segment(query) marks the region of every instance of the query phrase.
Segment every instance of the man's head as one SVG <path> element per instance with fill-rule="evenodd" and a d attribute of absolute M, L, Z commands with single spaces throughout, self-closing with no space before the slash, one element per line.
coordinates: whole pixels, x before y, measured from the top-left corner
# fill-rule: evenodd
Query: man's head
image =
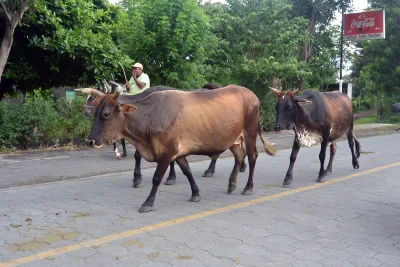
<path fill-rule="evenodd" d="M 136 77 L 139 77 L 143 72 L 143 65 L 140 63 L 134 63 L 136 64 L 132 65 L 132 74 L 133 76 L 135 72 L 136 73 Z"/>

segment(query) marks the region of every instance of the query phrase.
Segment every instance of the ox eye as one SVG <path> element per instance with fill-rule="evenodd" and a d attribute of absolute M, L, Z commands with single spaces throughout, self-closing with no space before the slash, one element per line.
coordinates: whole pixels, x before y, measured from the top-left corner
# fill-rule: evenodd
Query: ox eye
<path fill-rule="evenodd" d="M 103 116 L 105 117 L 103 118 L 108 118 L 110 116 L 110 112 L 104 112 Z"/>

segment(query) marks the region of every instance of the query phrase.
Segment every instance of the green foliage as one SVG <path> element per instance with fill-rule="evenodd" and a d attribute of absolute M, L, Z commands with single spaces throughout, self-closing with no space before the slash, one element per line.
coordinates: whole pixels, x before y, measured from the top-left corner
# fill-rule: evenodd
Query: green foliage
<path fill-rule="evenodd" d="M 3 146 L 10 147 L 18 143 L 22 149 L 26 149 L 29 143 L 33 141 L 34 137 L 34 129 L 35 125 L 33 123 L 35 119 L 29 112 L 25 105 L 21 104 L 10 104 L 5 102 L 1 102 L 2 104 L 2 126 L 0 130 L 0 140 Z"/>
<path fill-rule="evenodd" d="M 275 96 L 269 93 L 267 85 L 290 89 L 295 87 L 298 78 L 303 78 L 303 87 L 320 90 L 323 85 L 333 82 L 337 73 L 337 64 L 339 28 L 328 26 L 341 3 L 348 5 L 350 1 L 256 0 L 251 1 L 227 0 L 226 4 L 218 3 L 203 3 L 196 0 L 121 0 L 120 5 L 110 5 L 107 0 L 36 0 L 15 32 L 14 45 L 7 64 L 0 90 L 0 100 L 4 92 L 13 93 L 12 87 L 16 84 L 19 91 L 30 92 L 22 105 L 1 104 L 0 123 L 0 141 L 10 146 L 19 142 L 23 147 L 36 142 L 44 146 L 56 141 L 72 142 L 75 137 L 85 138 L 89 132 L 90 120 L 82 114 L 83 99 L 79 98 L 71 102 L 61 99 L 56 102 L 46 89 L 34 92 L 34 88 L 47 88 L 63 86 L 74 87 L 91 87 L 104 78 L 110 79 L 112 75 L 120 82 L 124 83 L 122 73 L 116 62 L 121 62 L 130 77 L 130 65 L 137 61 L 144 64 L 144 72 L 150 76 L 151 85 L 167 85 L 178 88 L 200 88 L 203 84 L 212 82 L 220 85 L 235 84 L 245 86 L 254 91 L 261 101 L 261 125 L 270 131 L 275 123 Z M 399 83 L 391 81 L 399 77 L 398 64 L 392 61 L 400 56 L 394 42 L 400 43 L 396 36 L 397 18 L 390 14 L 392 26 L 391 44 L 381 48 L 379 41 L 365 44 L 363 66 L 359 71 L 361 79 L 358 83 L 363 89 L 359 103 L 363 107 L 374 107 L 378 102 L 378 91 L 381 101 L 387 92 L 395 92 Z M 302 48 L 309 45 L 310 50 L 306 61 L 302 57 Z M 381 80 L 370 78 L 383 73 Z M 311 26 L 315 13 L 317 19 L 315 26 Z M 394 68 L 388 69 L 391 63 Z"/>
<path fill-rule="evenodd" d="M 370 124 L 378 122 L 377 121 L 377 114 L 375 113 L 371 114 L 370 116 L 361 118 L 354 121 L 354 125 Z"/>
<path fill-rule="evenodd" d="M 359 98 L 360 107 L 366 106 L 377 107 L 379 121 L 396 120 L 396 116 L 393 116 L 390 111 L 390 107 L 392 103 L 400 102 L 398 96 L 400 96 L 400 73 L 398 72 L 399 64 L 398 58 L 400 58 L 400 35 L 398 34 L 400 30 L 400 0 L 389 1 L 377 0 L 371 0 L 371 8 L 385 9 L 385 17 L 386 21 L 385 25 L 386 35 L 386 39 L 378 40 L 364 41 L 358 44 L 359 52 L 355 53 L 352 72 L 355 82 L 354 91 L 355 95 L 361 95 L 361 102 Z"/>
<path fill-rule="evenodd" d="M 28 114 L 24 114 L 29 120 L 29 125 L 34 129 L 29 129 L 30 131 L 26 133 L 27 140 L 29 141 L 33 140 L 39 142 L 41 146 L 46 146 L 55 141 L 62 131 L 61 126 L 60 119 L 58 114 L 55 109 L 55 103 L 51 96 L 49 92 L 39 89 L 27 94 L 25 98 L 24 109 Z"/>
<path fill-rule="evenodd" d="M 211 37 L 209 29 L 208 18 L 200 8 L 198 8 L 196 0 L 177 0 L 173 1 L 155 0 L 142 1 L 138 0 L 124 0 L 123 5 L 127 10 L 126 15 L 120 19 L 124 21 L 124 28 L 119 31 L 119 36 L 122 50 L 132 58 L 144 64 L 144 72 L 149 74 L 152 85 L 162 84 L 179 88 L 198 88 L 206 82 L 204 75 L 207 68 L 204 64 L 204 60 L 208 56 Z"/>
<path fill-rule="evenodd" d="M 109 4 L 107 0 L 35 0 L 27 15 L 23 25 L 16 30 L 15 37 L 15 46 L 20 47 L 11 51 L 4 75 L 5 82 L 3 86 L 9 93 L 13 84 L 19 84 L 18 89 L 24 92 L 32 91 L 33 88 L 59 86 L 74 86 L 78 84 L 96 84 L 103 78 L 110 79 L 111 75 L 123 76 L 117 63 L 119 61 L 126 65 L 132 60 L 121 51 L 117 44 L 114 32 L 120 23 L 115 19 L 122 10 Z"/>
<path fill-rule="evenodd" d="M 84 115 L 83 110 L 83 106 L 86 101 L 84 98 L 78 97 L 71 101 L 67 101 L 64 97 L 57 101 L 56 108 L 62 118 L 61 122 L 62 126 L 62 131 L 59 135 L 59 138 L 68 142 L 73 142 L 73 138 L 85 138 L 89 135 L 90 131 L 90 126 L 92 125 L 93 119 L 88 118 Z"/>
<path fill-rule="evenodd" d="M 23 149 L 27 149 L 29 145 L 39 144 L 42 147 L 46 147 L 55 143 L 62 142 L 71 143 L 75 137 L 85 138 L 90 132 L 91 121 L 83 113 L 83 107 L 85 100 L 79 97 L 72 101 L 68 101 L 63 98 L 57 101 L 53 101 L 53 96 L 46 90 L 39 89 L 27 94 L 23 103 L 17 104 L 12 104 L 5 102 L 0 102 L 0 147 L 10 148 L 18 144 Z"/>
<path fill-rule="evenodd" d="M 269 92 L 266 96 L 260 99 L 261 103 L 260 112 L 260 124 L 264 130 L 268 131 L 272 131 L 276 122 L 276 111 L 275 107 L 276 101 L 277 100 L 275 95 L 270 93 Z"/>
<path fill-rule="evenodd" d="M 216 51 L 215 59 L 211 59 L 213 65 L 217 65 L 214 72 L 209 74 L 209 80 L 222 81 L 227 77 L 239 84 L 253 88 L 271 84 L 271 79 L 278 78 L 288 87 L 295 81 L 297 77 L 311 75 L 304 71 L 304 64 L 299 61 L 298 46 L 305 41 L 307 37 L 305 29 L 307 21 L 300 17 L 291 16 L 292 6 L 282 1 L 263 0 L 249 1 L 232 0 L 227 2 L 226 6 L 215 6 L 208 4 L 203 7 L 212 18 L 213 32 L 218 38 L 219 47 Z"/>

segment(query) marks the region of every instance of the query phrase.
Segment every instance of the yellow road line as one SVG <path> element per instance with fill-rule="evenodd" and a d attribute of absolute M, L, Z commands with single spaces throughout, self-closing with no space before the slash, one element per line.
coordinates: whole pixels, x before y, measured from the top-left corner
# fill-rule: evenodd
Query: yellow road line
<path fill-rule="evenodd" d="M 136 235 L 142 233 L 175 225 L 186 222 L 191 221 L 220 213 L 237 209 L 279 198 L 297 193 L 306 191 L 347 180 L 393 167 L 400 166 L 400 162 L 386 165 L 335 179 L 326 181 L 323 183 L 316 183 L 312 185 L 295 189 L 256 199 L 207 211 L 159 223 L 110 235 L 100 238 L 74 244 L 28 256 L 0 263 L 0 267 L 6 267 L 29 262 L 54 256 L 68 252 L 97 245 L 101 245 L 107 243 Z"/>

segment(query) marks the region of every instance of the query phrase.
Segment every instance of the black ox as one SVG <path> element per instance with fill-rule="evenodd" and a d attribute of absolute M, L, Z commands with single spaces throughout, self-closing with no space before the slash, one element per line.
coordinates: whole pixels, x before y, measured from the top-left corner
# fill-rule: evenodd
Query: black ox
<path fill-rule="evenodd" d="M 289 129 L 293 129 L 295 133 L 294 141 L 290 158 L 290 164 L 282 185 L 290 185 L 293 178 L 293 167 L 299 150 L 301 145 L 309 147 L 317 143 L 321 143 L 321 149 L 319 154 L 320 164 L 320 169 L 317 182 L 321 182 L 324 177 L 332 172 L 332 165 L 337 146 L 334 141 L 346 133 L 352 156 L 352 164 L 354 169 L 359 169 L 359 164 L 358 159 L 360 155 L 360 145 L 353 132 L 353 115 L 352 104 L 347 95 L 337 92 L 318 92 L 310 90 L 305 91 L 302 96 L 296 96 L 299 90 L 291 91 L 281 91 L 271 87 L 272 92 L 278 97 L 276 105 L 277 115 L 275 130 Z M 324 164 L 326 153 L 326 148 L 330 143 L 330 159 L 327 168 L 324 170 Z"/>

